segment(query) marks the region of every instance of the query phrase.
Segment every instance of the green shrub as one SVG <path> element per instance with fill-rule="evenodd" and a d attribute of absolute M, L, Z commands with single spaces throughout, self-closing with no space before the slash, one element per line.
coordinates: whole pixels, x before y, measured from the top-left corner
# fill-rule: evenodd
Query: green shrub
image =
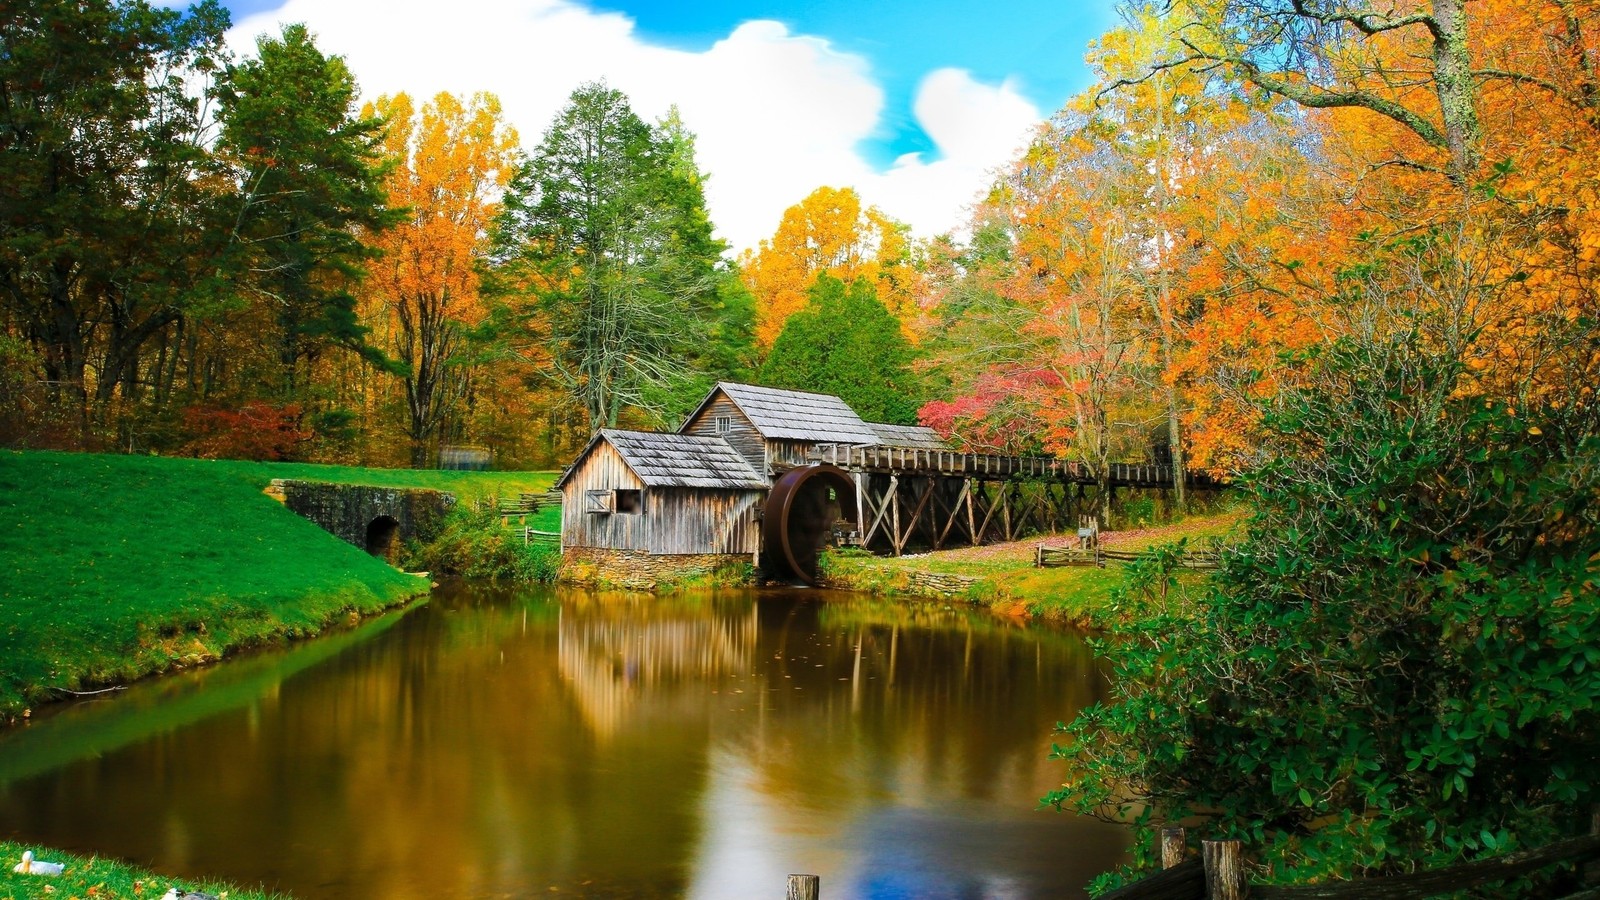
<path fill-rule="evenodd" d="M 1167 567 L 1150 567 L 1120 601 L 1132 614 L 1103 647 L 1117 664 L 1113 703 L 1092 708 L 1068 726 L 1056 754 L 1070 763 L 1068 781 L 1045 802 L 1135 823 L 1145 832 L 1134 842 L 1136 865 L 1150 865 L 1150 828 L 1184 819 L 1196 836 L 1241 838 L 1267 880 L 1296 882 L 1433 867 L 1539 845 L 1587 829 L 1589 807 L 1600 798 L 1595 779 L 1600 726 L 1600 414 L 1590 401 L 1510 407 L 1467 395 L 1460 365 L 1414 333 L 1386 342 L 1339 344 L 1314 363 L 1312 384 L 1287 394 L 1268 412 L 1262 465 L 1246 481 L 1256 507 L 1243 545 L 1225 555 L 1223 569 L 1192 597 Z M 1512 893 L 1548 890 L 1527 883 L 1503 889 Z"/>
<path fill-rule="evenodd" d="M 462 504 L 451 513 L 437 537 L 425 545 L 411 549 L 406 565 L 464 577 L 511 581 L 548 583 L 554 581 L 560 564 L 560 548 L 549 544 L 525 544 L 520 529 L 503 524 L 495 499 L 491 497 L 482 505 Z"/>

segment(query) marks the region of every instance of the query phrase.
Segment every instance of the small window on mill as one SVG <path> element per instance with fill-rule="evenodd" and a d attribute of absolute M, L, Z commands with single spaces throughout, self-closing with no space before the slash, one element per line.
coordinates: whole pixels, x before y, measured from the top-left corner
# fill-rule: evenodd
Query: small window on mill
<path fill-rule="evenodd" d="M 639 514 L 642 510 L 642 491 L 629 489 L 617 489 L 615 493 L 615 512 L 619 514 Z"/>
<path fill-rule="evenodd" d="M 717 416 L 715 419 L 715 430 L 718 435 L 725 434 L 731 431 L 732 421 L 732 416 Z"/>

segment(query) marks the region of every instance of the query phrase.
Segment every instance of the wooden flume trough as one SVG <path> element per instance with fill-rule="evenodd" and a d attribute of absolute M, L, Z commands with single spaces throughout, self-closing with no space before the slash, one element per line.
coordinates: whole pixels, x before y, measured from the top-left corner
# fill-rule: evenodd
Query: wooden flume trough
<path fill-rule="evenodd" d="M 814 446 L 806 457 L 809 464 L 834 467 L 848 473 L 855 489 L 855 507 L 859 514 L 852 543 L 898 556 L 915 543 L 937 550 L 955 546 L 1015 540 L 1031 529 L 1046 533 L 1057 532 L 1074 524 L 1091 503 L 1084 490 L 1101 483 L 1092 468 L 1082 463 L 1054 458 L 966 453 L 932 449 L 834 444 Z M 1174 483 L 1173 467 L 1150 464 L 1112 463 L 1107 471 L 1110 489 L 1170 489 Z M 1217 489 L 1224 485 L 1204 473 L 1186 473 L 1184 482 L 1193 489 Z"/>

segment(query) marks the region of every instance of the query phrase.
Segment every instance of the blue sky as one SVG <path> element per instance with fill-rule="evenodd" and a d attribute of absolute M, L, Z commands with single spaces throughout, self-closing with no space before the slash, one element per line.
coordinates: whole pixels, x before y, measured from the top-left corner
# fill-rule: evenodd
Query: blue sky
<path fill-rule="evenodd" d="M 800 2 L 777 0 L 756 3 L 721 0 L 693 3 L 640 0 L 603 0 L 592 5 L 599 9 L 621 12 L 635 19 L 642 35 L 688 50 L 703 50 L 744 21 L 756 18 L 781 20 L 794 31 L 826 37 L 843 50 L 865 56 L 886 91 L 887 109 L 882 131 L 870 144 L 873 162 L 884 167 L 903 153 L 936 149 L 910 113 L 915 88 L 926 73 L 941 67 L 963 68 L 982 81 L 996 83 L 1013 78 L 1019 92 L 1043 111 L 1052 111 L 1089 83 L 1083 57 L 1087 44 L 1114 23 L 1112 3 L 1032 0 L 1007 0 L 998 3 L 961 0 L 872 0 L 868 2 Z"/>
<path fill-rule="evenodd" d="M 254 37 L 288 22 L 306 22 L 324 51 L 344 55 L 368 96 L 405 90 L 419 97 L 488 90 L 498 94 L 525 147 L 533 146 L 572 88 L 584 80 L 602 79 L 630 95 L 639 114 L 651 119 L 675 104 L 699 140 L 700 161 L 713 175 L 707 191 L 715 223 L 735 248 L 748 247 L 775 228 L 783 210 L 820 185 L 856 187 L 866 200 L 928 235 L 962 227 L 971 201 L 1027 140 L 1031 127 L 1089 84 L 1083 58 L 1088 43 L 1116 22 L 1112 0 L 1019 0 L 990 4 L 952 0 L 669 2 L 656 0 L 225 0 L 237 25 L 229 40 L 238 52 L 250 53 Z"/>

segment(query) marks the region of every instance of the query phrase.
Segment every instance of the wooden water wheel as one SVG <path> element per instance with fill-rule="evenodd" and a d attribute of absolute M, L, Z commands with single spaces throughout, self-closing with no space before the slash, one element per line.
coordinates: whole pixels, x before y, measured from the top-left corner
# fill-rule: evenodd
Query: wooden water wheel
<path fill-rule="evenodd" d="M 814 465 L 788 471 L 774 484 L 766 506 L 763 522 L 763 544 L 766 568 L 777 577 L 794 576 L 813 586 L 817 583 L 817 562 L 820 552 L 835 541 L 836 525 L 846 521 L 853 529 L 859 526 L 854 484 L 844 470 L 830 465 Z"/>

